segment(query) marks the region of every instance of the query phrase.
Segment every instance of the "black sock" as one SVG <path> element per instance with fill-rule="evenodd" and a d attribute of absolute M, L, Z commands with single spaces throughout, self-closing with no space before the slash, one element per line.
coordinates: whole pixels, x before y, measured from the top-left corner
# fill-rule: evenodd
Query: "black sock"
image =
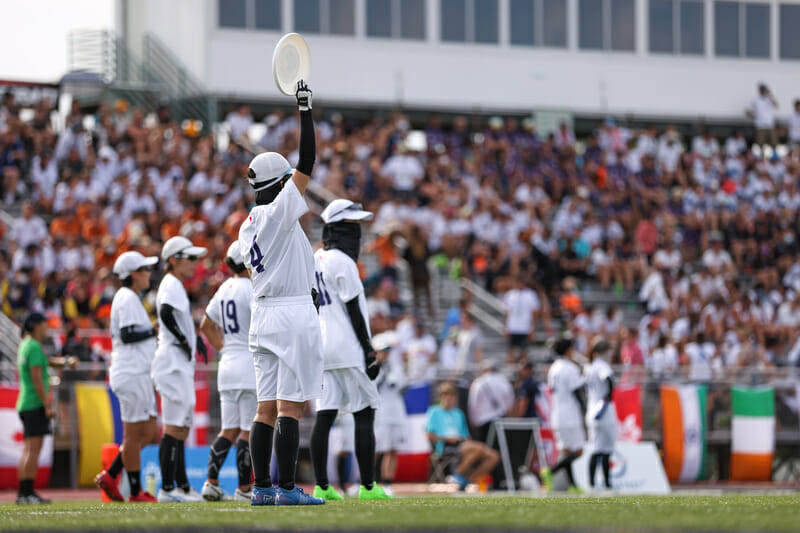
<path fill-rule="evenodd" d="M 563 468 L 565 469 L 570 485 L 574 486 L 575 484 L 572 472 L 571 467 L 572 462 L 578 457 L 570 451 L 565 457 L 561 460 L 551 469 L 551 473 L 554 474 L 559 470 Z"/>
<path fill-rule="evenodd" d="M 272 451 L 274 431 L 273 427 L 260 422 L 254 422 L 251 429 L 250 438 L 250 447 L 251 461 L 255 477 L 255 486 L 261 488 L 267 488 L 272 487 L 270 475 L 270 466 Z"/>
<path fill-rule="evenodd" d="M 249 442 L 240 438 L 237 442 L 237 453 L 236 457 L 239 482 L 239 486 L 247 486 L 251 484 L 253 472 L 250 451 Z"/>
<path fill-rule="evenodd" d="M 121 452 L 117 454 L 117 455 L 110 466 L 107 471 L 110 476 L 114 478 L 117 478 L 123 468 L 123 464 Z"/>
<path fill-rule="evenodd" d="M 232 442 L 226 438 L 218 435 L 210 447 L 209 453 L 207 477 L 212 480 L 218 480 L 220 469 L 225 460 L 232 445 Z"/>
<path fill-rule="evenodd" d="M 590 458 L 589 465 L 589 483 L 590 487 L 594 487 L 596 469 L 598 465 L 598 461 L 600 460 L 601 454 L 597 453 L 593 453 Z"/>
<path fill-rule="evenodd" d="M 130 489 L 130 495 L 135 496 L 139 494 L 141 490 L 140 471 L 128 471 L 127 473 L 129 481 Z"/>
<path fill-rule="evenodd" d="M 355 424 L 355 441 L 356 455 L 358 462 L 362 485 L 369 490 L 373 489 L 374 476 L 375 439 L 374 430 L 374 410 L 369 407 L 354 414 Z"/>
<path fill-rule="evenodd" d="M 185 457 L 185 441 L 177 441 L 176 462 L 176 467 L 175 482 L 176 486 L 186 492 L 190 490 L 190 486 L 186 470 Z"/>
<path fill-rule="evenodd" d="M 610 454 L 602 454 L 602 467 L 605 480 L 605 484 L 606 488 L 611 488 L 610 479 Z"/>
<path fill-rule="evenodd" d="M 315 421 L 311 436 L 310 446 L 313 466 L 317 483 L 323 490 L 327 490 L 329 483 L 327 472 L 327 462 L 329 438 L 330 430 L 334 422 L 337 415 L 337 410 L 322 410 L 317 412 Z"/>
<path fill-rule="evenodd" d="M 34 479 L 20 479 L 19 482 L 19 496 L 29 496 L 34 494 L 33 483 L 34 485 Z"/>
<path fill-rule="evenodd" d="M 164 434 L 162 437 L 159 449 L 159 458 L 161 470 L 162 482 L 162 489 L 169 492 L 175 488 L 176 466 L 177 445 L 178 441 L 170 435 Z"/>
<path fill-rule="evenodd" d="M 339 482 L 340 487 L 344 492 L 346 489 L 346 484 L 349 480 L 350 464 L 351 466 L 350 458 L 350 454 L 349 453 L 345 454 L 337 455 L 337 471 Z"/>
<path fill-rule="evenodd" d="M 278 478 L 279 486 L 285 490 L 293 490 L 295 487 L 296 466 L 299 446 L 299 425 L 298 420 L 290 417 L 278 417 L 276 424 L 275 453 L 278 464 Z"/>

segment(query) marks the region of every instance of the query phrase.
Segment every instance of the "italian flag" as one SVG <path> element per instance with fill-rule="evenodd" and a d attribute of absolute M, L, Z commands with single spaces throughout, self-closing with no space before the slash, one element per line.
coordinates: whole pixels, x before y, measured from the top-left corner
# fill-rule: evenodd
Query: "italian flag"
<path fill-rule="evenodd" d="M 706 387 L 697 385 L 662 385 L 661 392 L 662 425 L 663 435 L 663 456 L 664 466 L 668 479 L 672 482 L 680 481 L 685 482 L 695 481 L 701 478 L 705 472 L 706 452 Z"/>
<path fill-rule="evenodd" d="M 733 387 L 731 391 L 732 403 L 731 480 L 768 481 L 771 477 L 772 463 L 775 444 L 775 417 L 774 390 L 770 387 L 753 388 L 741 387 Z"/>

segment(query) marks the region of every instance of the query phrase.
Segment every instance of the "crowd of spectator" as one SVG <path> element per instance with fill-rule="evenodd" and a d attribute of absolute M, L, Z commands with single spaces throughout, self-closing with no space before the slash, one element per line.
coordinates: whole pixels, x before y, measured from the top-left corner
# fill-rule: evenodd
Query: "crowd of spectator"
<path fill-rule="evenodd" d="M 792 111 L 785 138 L 776 126 L 774 97 L 761 89 L 749 108 L 761 145 L 751 145 L 742 130 L 722 140 L 704 127 L 694 137 L 682 136 L 676 127 L 632 129 L 608 119 L 580 141 L 566 123 L 550 135 L 539 135 L 531 119 L 430 116 L 414 126 L 400 111 L 356 122 L 338 114 L 317 116 L 317 160 L 312 179 L 338 196 L 358 200 L 376 214 L 367 251 L 377 257 L 377 270 L 365 272 L 374 332 L 392 329 L 415 310 L 431 313 L 430 268 L 469 278 L 504 299 L 509 307 L 510 363 L 525 358 L 527 342 L 552 334 L 559 323 L 572 330 L 580 348 L 595 334 L 605 334 L 615 345 L 616 362 L 666 376 L 687 366 L 691 379 L 706 380 L 727 369 L 793 364 L 800 360 L 800 344 L 795 333 L 800 322 L 800 245 L 796 231 L 800 209 L 800 100 Z M 199 319 L 208 298 L 228 273 L 220 260 L 253 201 L 244 176 L 251 155 L 243 146 L 283 152 L 292 163 L 297 159 L 297 119 L 278 110 L 266 114 L 257 139 L 250 138 L 255 123 L 249 106 L 240 105 L 226 117 L 227 136 L 203 133 L 195 121 L 176 122 L 165 105 L 149 115 L 120 99 L 87 112 L 76 101 L 57 132 L 49 101 L 42 100 L 24 121 L 11 94 L 4 95 L 0 109 L 0 203 L 21 206 L 21 215 L 10 228 L 0 224 L 0 300 L 3 312 L 17 320 L 32 308 L 44 312 L 53 327 L 67 331 L 106 327 L 111 299 L 118 285 L 109 268 L 120 253 L 133 249 L 156 256 L 164 240 L 179 233 L 211 251 L 186 285 Z M 480 332 L 465 309 L 450 314 L 444 332 L 434 331 L 418 318 L 406 351 L 408 379 L 429 379 L 435 366 L 457 373 L 481 362 Z M 620 308 L 582 305 L 580 293 L 588 284 L 617 295 L 636 290 L 645 315 L 639 324 L 625 324 Z M 414 298 L 410 309 L 399 293 L 398 259 L 406 261 Z"/>

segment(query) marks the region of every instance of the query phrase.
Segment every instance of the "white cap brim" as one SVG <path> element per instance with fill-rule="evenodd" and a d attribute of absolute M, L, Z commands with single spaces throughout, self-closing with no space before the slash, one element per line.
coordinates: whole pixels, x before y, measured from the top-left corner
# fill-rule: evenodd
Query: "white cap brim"
<path fill-rule="evenodd" d="M 177 253 L 179 253 L 184 256 L 189 256 L 204 257 L 207 253 L 207 249 L 204 247 L 194 246 L 189 247 Z"/>

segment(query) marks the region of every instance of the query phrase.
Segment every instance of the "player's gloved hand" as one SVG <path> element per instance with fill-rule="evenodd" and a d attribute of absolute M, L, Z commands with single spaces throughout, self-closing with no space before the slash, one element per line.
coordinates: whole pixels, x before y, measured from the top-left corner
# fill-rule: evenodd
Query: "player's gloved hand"
<path fill-rule="evenodd" d="M 371 381 L 377 378 L 380 371 L 381 364 L 377 359 L 376 352 L 373 350 L 365 354 L 365 360 L 366 372 Z"/>
<path fill-rule="evenodd" d="M 312 91 L 308 87 L 304 80 L 299 80 L 297 83 L 297 88 L 295 94 L 299 110 L 302 111 L 307 111 L 312 109 Z"/>
<path fill-rule="evenodd" d="M 197 350 L 198 354 L 202 356 L 203 363 L 208 363 L 208 355 L 206 346 L 201 337 L 198 335 L 196 340 Z"/>
<path fill-rule="evenodd" d="M 187 359 L 191 361 L 192 357 L 192 351 L 187 339 L 183 338 L 184 339 L 181 339 L 179 344 L 180 348 L 184 351 L 187 357 Z"/>
<path fill-rule="evenodd" d="M 311 294 L 313 303 L 318 313 L 319 313 L 319 310 L 321 303 L 320 297 L 318 291 L 313 286 L 311 289 Z"/>

